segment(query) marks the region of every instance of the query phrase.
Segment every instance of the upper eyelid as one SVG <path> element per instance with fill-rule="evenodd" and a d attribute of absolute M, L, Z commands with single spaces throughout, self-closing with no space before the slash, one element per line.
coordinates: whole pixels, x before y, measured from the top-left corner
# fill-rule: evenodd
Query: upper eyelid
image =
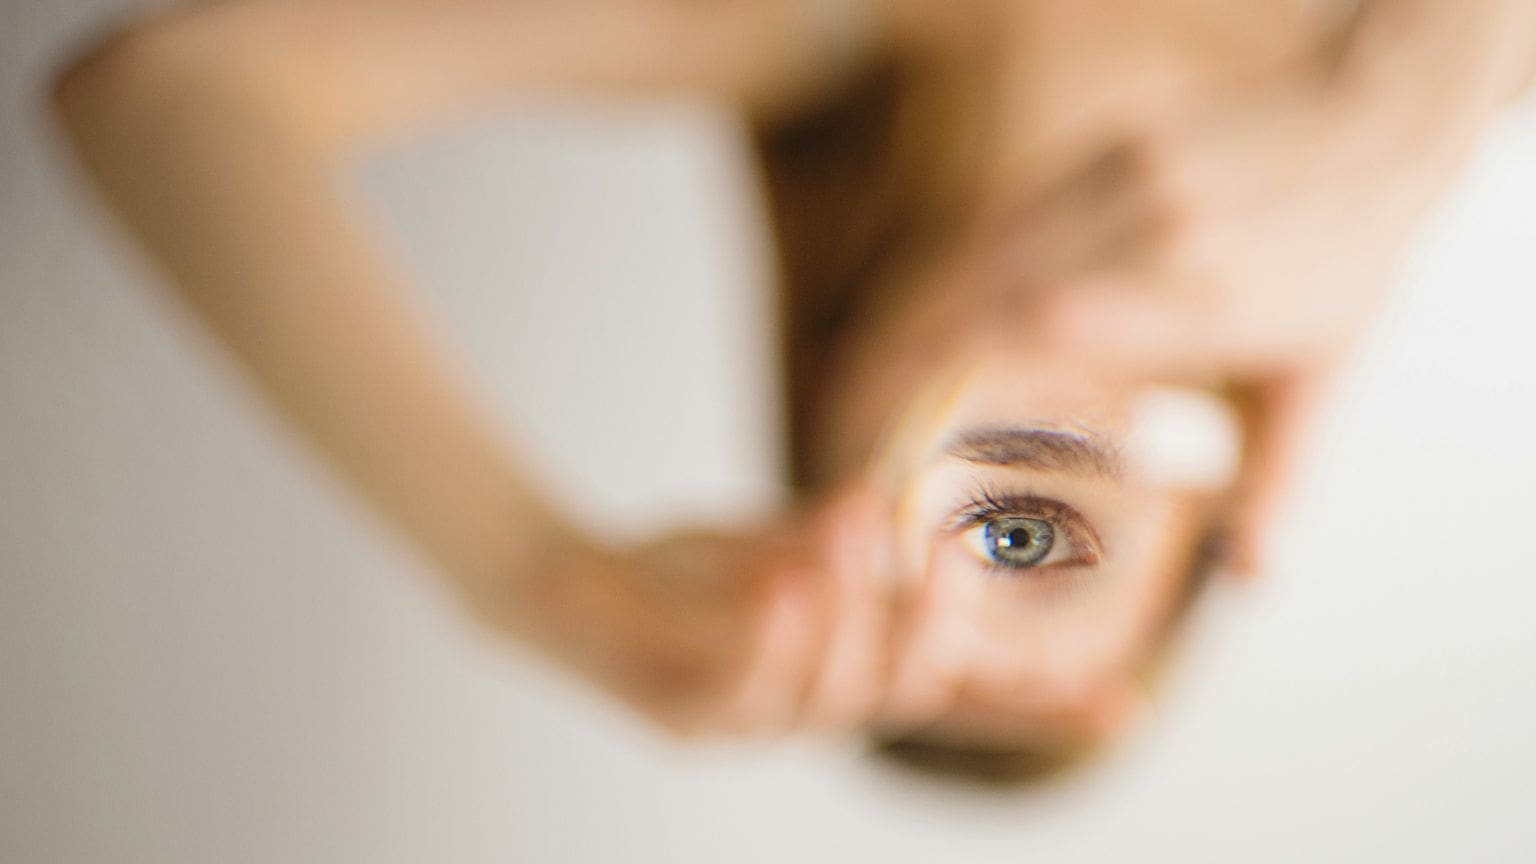
<path fill-rule="evenodd" d="M 988 484 L 980 484 L 967 501 L 958 508 L 950 518 L 948 528 L 955 533 L 999 516 L 1020 516 L 1026 518 L 1045 518 L 1065 534 L 1073 544 L 1086 545 L 1095 558 L 1105 555 L 1105 546 L 1091 522 L 1072 506 L 1064 502 L 1027 493 L 1009 492 Z"/>
<path fill-rule="evenodd" d="M 995 518 L 1010 516 L 1046 519 L 1053 522 L 1058 520 L 1069 521 L 1081 518 L 1070 507 L 1054 500 L 1030 496 L 1026 497 L 1006 499 L 1001 501 L 980 499 L 970 501 L 954 514 L 951 521 L 955 528 L 968 527 Z"/>
<path fill-rule="evenodd" d="M 968 495 L 953 508 L 951 519 L 956 526 L 973 523 L 976 518 L 984 518 L 996 515 L 1012 515 L 1029 517 L 1038 515 L 1055 516 L 1081 521 L 1086 521 L 1076 509 L 1057 499 L 1037 494 L 1027 488 L 1005 488 L 994 483 L 979 480 L 974 482 Z"/>

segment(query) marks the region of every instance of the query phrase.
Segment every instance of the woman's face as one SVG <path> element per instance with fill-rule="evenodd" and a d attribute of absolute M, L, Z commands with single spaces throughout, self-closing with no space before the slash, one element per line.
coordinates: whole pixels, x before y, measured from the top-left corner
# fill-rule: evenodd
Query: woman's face
<path fill-rule="evenodd" d="M 822 484 L 873 470 L 890 491 L 898 518 L 900 593 L 963 598 L 964 659 L 945 711 L 922 728 L 889 730 L 956 745 L 1007 746 L 1096 740 L 1116 730 L 1136 701 L 1140 682 L 1187 595 L 1209 536 L 1214 508 L 1235 479 L 1239 433 L 1235 421 L 1213 394 L 1155 389 L 1029 333 L 1028 297 L 998 305 L 988 287 L 999 278 L 993 247 L 960 237 L 950 246 L 895 272 L 856 298 L 856 324 L 841 333 L 815 374 L 807 461 Z"/>
<path fill-rule="evenodd" d="M 870 470 L 893 492 L 903 591 L 920 592 L 937 584 L 965 599 L 965 662 L 945 712 L 917 733 L 956 746 L 1018 746 L 1095 741 L 1119 728 L 1137 702 L 1140 681 L 1192 585 L 1217 502 L 1233 481 L 1239 430 L 1220 400 L 1193 390 L 1149 389 L 1143 381 L 1124 381 L 1085 358 L 1062 354 L 1018 331 L 1001 338 L 964 322 L 987 311 L 957 306 L 958 286 L 978 273 L 962 260 L 891 297 L 918 298 L 847 344 L 831 371 L 817 444 L 826 478 Z"/>
<path fill-rule="evenodd" d="M 1134 704 L 1139 679 L 1187 589 L 1207 525 L 1210 493 L 1230 464 L 1192 464 L 1156 440 L 1170 432 L 1187 444 L 1207 439 L 1203 459 L 1222 462 L 1220 437 L 1232 432 L 1210 400 L 1123 388 L 1086 380 L 1073 364 L 1019 351 L 983 357 L 911 409 L 887 441 L 880 460 L 896 481 L 901 570 L 917 580 L 944 580 L 969 598 L 968 662 L 947 712 L 922 733 L 956 743 L 995 744 L 1094 739 L 1114 731 Z"/>

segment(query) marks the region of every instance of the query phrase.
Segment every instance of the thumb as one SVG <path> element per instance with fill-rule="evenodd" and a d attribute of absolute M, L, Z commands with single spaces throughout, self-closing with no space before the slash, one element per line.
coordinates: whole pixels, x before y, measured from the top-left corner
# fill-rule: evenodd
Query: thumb
<path fill-rule="evenodd" d="M 1270 565 L 1270 544 L 1275 518 L 1281 510 L 1294 483 L 1294 477 L 1332 376 L 1327 369 L 1318 368 L 1295 372 L 1242 387 L 1233 396 L 1244 431 L 1244 448 L 1228 523 L 1229 547 L 1222 568 L 1243 579 L 1261 575 Z"/>
<path fill-rule="evenodd" d="M 1111 274 L 1052 291 L 1038 303 L 1035 326 L 1049 347 L 1148 378 L 1176 381 L 1268 377 L 1296 362 L 1298 354 L 1313 355 L 1316 341 L 1291 331 L 1286 322 L 1266 320 L 1260 309 L 1239 294 L 1224 299 L 1198 285 L 1194 276 L 1127 274 Z"/>

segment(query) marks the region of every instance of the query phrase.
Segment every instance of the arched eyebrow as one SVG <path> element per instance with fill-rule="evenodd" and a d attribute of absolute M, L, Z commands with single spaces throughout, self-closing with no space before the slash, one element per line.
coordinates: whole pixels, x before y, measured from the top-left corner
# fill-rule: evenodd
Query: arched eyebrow
<path fill-rule="evenodd" d="M 946 448 L 947 455 L 973 463 L 1009 467 L 1027 467 L 1042 471 L 1106 478 L 1119 478 L 1123 472 L 1118 448 L 1097 435 L 1024 427 L 983 427 L 964 431 L 957 435 Z"/>

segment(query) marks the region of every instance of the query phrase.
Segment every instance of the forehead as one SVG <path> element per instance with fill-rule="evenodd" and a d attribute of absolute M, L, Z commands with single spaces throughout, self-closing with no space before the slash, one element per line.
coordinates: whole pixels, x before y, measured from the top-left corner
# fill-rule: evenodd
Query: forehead
<path fill-rule="evenodd" d="M 955 375 L 953 394 L 947 405 L 947 422 L 954 426 L 1012 425 L 1032 425 L 1072 432 L 1092 432 L 1109 438 L 1126 434 L 1136 389 L 1068 356 L 1019 349 L 1010 351 L 996 351 L 968 358 L 963 373 Z"/>

